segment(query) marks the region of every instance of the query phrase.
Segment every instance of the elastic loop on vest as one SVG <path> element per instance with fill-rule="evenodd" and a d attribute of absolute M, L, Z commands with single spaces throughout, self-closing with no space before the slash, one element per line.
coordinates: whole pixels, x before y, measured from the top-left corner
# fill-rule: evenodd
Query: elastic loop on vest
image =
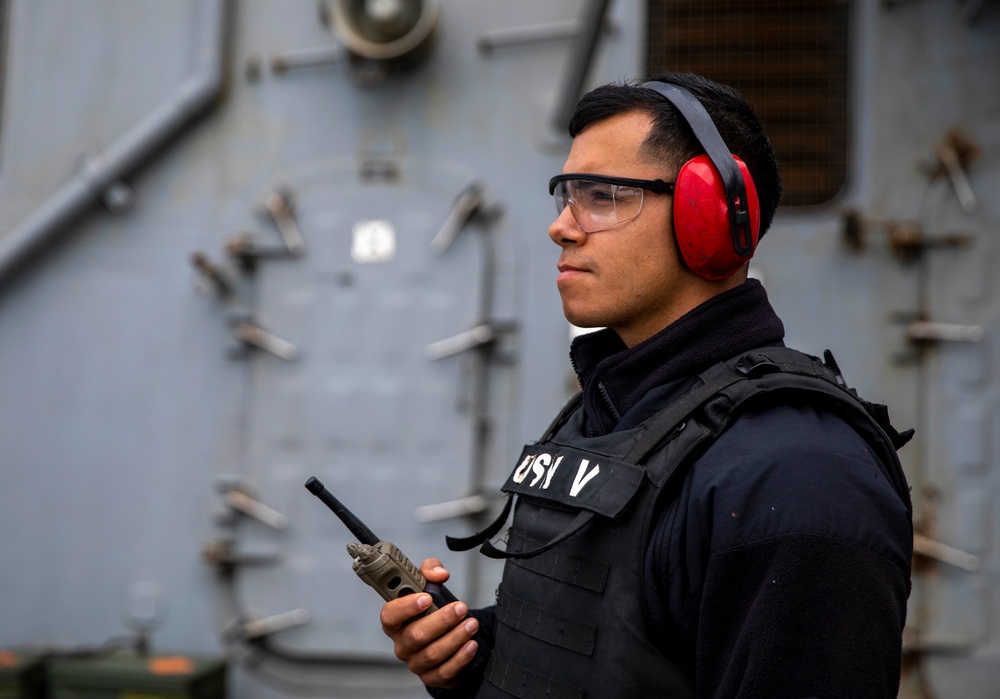
<path fill-rule="evenodd" d="M 581 510 L 567 529 L 546 544 L 532 550 L 521 552 L 504 551 L 496 548 L 489 540 L 482 544 L 480 550 L 485 556 L 495 559 L 521 559 L 536 556 L 550 549 L 566 540 L 571 536 L 581 530 L 595 516 L 594 512 L 587 510 Z"/>
<path fill-rule="evenodd" d="M 486 542 L 500 532 L 509 516 L 513 501 L 513 496 L 509 496 L 501 513 L 497 519 L 486 528 L 479 532 L 467 537 L 456 537 L 446 536 L 446 544 L 449 550 L 456 551 L 467 551 Z"/>

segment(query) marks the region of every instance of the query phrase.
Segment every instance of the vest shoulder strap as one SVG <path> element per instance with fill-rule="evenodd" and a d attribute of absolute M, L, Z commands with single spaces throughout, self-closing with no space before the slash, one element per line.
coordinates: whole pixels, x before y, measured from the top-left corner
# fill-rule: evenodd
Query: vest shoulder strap
<path fill-rule="evenodd" d="M 543 434 L 538 442 L 545 442 L 551 439 L 565 423 L 573 412 L 582 404 L 584 394 L 580 391 L 569 399 Z"/>
<path fill-rule="evenodd" d="M 698 384 L 683 397 L 647 420 L 644 432 L 625 457 L 626 461 L 641 462 L 683 431 L 688 421 L 695 418 L 703 428 L 697 439 L 700 444 L 716 438 L 752 403 L 766 401 L 777 403 L 799 396 L 808 398 L 839 415 L 863 438 L 875 452 L 893 486 L 910 510 L 909 489 L 895 452 L 913 437 L 913 429 L 900 433 L 891 425 L 886 406 L 867 402 L 847 385 L 830 351 L 824 353 L 824 361 L 787 347 L 766 347 L 746 352 L 711 367 L 700 375 Z"/>

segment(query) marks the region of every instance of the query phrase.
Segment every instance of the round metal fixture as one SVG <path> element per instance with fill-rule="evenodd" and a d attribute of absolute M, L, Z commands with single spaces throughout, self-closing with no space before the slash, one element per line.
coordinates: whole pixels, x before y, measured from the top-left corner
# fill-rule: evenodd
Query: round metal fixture
<path fill-rule="evenodd" d="M 362 58 L 374 60 L 389 60 L 401 58 L 424 46 L 431 36 L 439 13 L 439 0 L 333 0 L 330 7 L 336 33 L 351 53 Z"/>

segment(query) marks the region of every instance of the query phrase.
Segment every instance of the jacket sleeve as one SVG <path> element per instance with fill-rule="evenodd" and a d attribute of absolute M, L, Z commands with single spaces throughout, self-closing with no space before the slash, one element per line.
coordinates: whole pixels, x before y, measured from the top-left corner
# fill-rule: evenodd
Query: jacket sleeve
<path fill-rule="evenodd" d="M 754 411 L 741 416 L 689 469 L 675 497 L 664 504 L 647 552 L 647 588 L 651 593 L 653 622 L 669 629 L 665 645 L 685 658 L 700 698 L 783 697 L 895 698 L 898 691 L 902 636 L 910 584 L 912 533 L 909 512 L 862 439 L 841 419 L 805 406 L 783 406 Z"/>
<path fill-rule="evenodd" d="M 695 643 L 696 685 L 699 697 L 832 697 L 864 699 L 895 698 L 899 687 L 901 642 L 909 583 L 906 573 L 883 556 L 857 545 L 810 535 L 786 535 L 720 552 L 711 557 L 702 593 L 688 613 L 697 617 L 698 634 Z"/>

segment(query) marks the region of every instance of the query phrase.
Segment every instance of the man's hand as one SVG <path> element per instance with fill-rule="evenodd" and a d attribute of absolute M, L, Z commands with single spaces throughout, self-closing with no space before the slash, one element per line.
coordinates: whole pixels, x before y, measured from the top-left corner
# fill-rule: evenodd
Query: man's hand
<path fill-rule="evenodd" d="M 454 602 L 425 617 L 410 622 L 433 603 L 429 594 L 420 593 L 402 597 L 384 604 L 380 616 L 383 632 L 394 641 L 395 656 L 406 663 L 411 671 L 428 687 L 447 688 L 458 685 L 457 676 L 474 657 L 478 644 L 471 638 L 479 628 L 478 620 L 468 617 L 468 606 L 462 602 Z M 450 576 L 437 559 L 430 558 L 422 562 L 421 572 L 429 582 L 444 583 Z"/>

